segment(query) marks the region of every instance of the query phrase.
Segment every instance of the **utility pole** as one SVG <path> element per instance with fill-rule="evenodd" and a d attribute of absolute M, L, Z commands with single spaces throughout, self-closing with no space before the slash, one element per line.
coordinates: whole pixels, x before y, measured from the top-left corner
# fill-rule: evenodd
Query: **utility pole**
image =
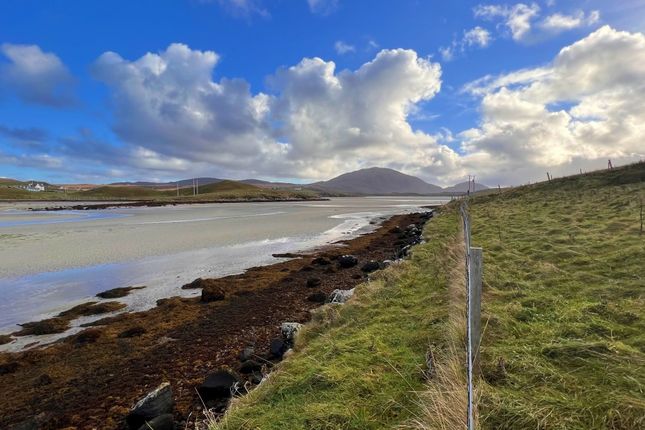
<path fill-rule="evenodd" d="M 199 192 L 199 178 L 196 178 L 196 193 L 198 196 Z"/>

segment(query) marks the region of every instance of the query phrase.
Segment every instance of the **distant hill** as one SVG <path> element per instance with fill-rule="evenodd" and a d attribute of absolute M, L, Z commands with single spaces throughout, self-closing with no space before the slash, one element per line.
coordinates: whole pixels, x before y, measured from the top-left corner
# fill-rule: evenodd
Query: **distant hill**
<path fill-rule="evenodd" d="M 302 187 L 305 185 L 283 182 L 274 182 L 255 179 L 247 179 L 239 181 L 239 182 L 256 186 L 263 188 L 293 188 Z"/>
<path fill-rule="evenodd" d="M 351 194 L 372 195 L 415 194 L 436 194 L 442 191 L 442 187 L 427 183 L 419 178 L 402 173 L 392 169 L 374 167 L 343 174 L 330 180 L 311 184 L 308 187 L 315 189 L 321 189 L 327 191 L 333 191 Z"/>
<path fill-rule="evenodd" d="M 469 182 L 465 181 L 457 184 L 451 187 L 447 187 L 443 189 L 443 193 L 466 193 L 469 189 Z M 469 191 L 473 192 L 482 191 L 490 188 L 485 185 L 475 182 L 474 190 L 471 184 L 471 190 Z"/>
<path fill-rule="evenodd" d="M 192 187 L 193 178 L 176 181 L 166 182 L 149 182 L 145 181 L 129 182 L 117 182 L 109 185 L 122 186 L 135 186 L 153 188 L 170 188 L 178 186 L 180 187 Z M 200 186 L 215 183 L 222 181 L 222 179 L 209 177 L 201 177 L 196 179 Z"/>

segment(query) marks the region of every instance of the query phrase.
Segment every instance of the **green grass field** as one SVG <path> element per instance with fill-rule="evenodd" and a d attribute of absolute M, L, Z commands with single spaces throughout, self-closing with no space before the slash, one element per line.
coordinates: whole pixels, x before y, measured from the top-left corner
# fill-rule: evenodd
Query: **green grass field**
<path fill-rule="evenodd" d="M 645 429 L 645 236 L 640 233 L 641 200 L 645 200 L 645 163 L 622 168 L 561 179 L 474 197 L 470 202 L 474 246 L 484 247 L 483 335 L 481 349 L 481 373 L 476 374 L 477 412 L 480 429 Z M 283 362 L 265 383 L 245 397 L 237 400 L 225 418 L 211 429 L 379 429 L 383 428 L 464 429 L 463 305 L 463 255 L 455 251 L 462 243 L 457 201 L 445 207 L 425 228 L 427 243 L 416 247 L 411 260 L 382 272 L 379 279 L 359 288 L 352 302 L 340 308 L 323 307 L 296 343 L 296 353 Z M 423 376 L 427 349 L 434 351 L 436 376 L 425 383 Z"/>
<path fill-rule="evenodd" d="M 66 193 L 59 190 L 49 190 L 42 192 L 32 192 L 21 189 L 16 186 L 24 184 L 10 180 L 4 180 L 5 182 L 0 181 L 0 200 L 51 200 L 116 201 L 120 200 L 135 201 L 139 200 L 168 201 L 243 200 L 256 200 L 305 199 L 317 198 L 318 194 L 309 190 L 300 191 L 284 189 L 268 189 L 234 181 L 227 180 L 199 187 L 199 194 L 194 196 L 192 187 L 180 188 L 178 197 L 176 190 L 161 190 L 138 186 L 103 186 L 84 191 L 70 191 Z"/>

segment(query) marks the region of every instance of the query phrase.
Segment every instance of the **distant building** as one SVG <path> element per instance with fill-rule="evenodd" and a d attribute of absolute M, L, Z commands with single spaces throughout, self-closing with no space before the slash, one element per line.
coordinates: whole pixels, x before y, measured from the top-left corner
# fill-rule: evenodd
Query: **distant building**
<path fill-rule="evenodd" d="M 24 189 L 28 191 L 35 192 L 40 192 L 45 191 L 45 185 L 41 183 L 31 182 L 25 186 Z"/>

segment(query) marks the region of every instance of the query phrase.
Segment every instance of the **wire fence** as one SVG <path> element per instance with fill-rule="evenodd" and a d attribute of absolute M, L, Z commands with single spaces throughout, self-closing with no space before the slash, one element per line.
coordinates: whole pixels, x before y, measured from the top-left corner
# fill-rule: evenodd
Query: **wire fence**
<path fill-rule="evenodd" d="M 463 224 L 465 243 L 466 259 L 465 263 L 466 269 L 466 294 L 467 316 L 466 326 L 467 332 L 467 424 L 468 430 L 475 430 L 474 411 L 474 400 L 473 377 L 474 369 L 477 367 L 481 328 L 481 296 L 483 252 L 481 248 L 475 248 L 471 246 L 471 228 L 470 219 L 467 202 L 463 202 L 460 208 Z"/>

